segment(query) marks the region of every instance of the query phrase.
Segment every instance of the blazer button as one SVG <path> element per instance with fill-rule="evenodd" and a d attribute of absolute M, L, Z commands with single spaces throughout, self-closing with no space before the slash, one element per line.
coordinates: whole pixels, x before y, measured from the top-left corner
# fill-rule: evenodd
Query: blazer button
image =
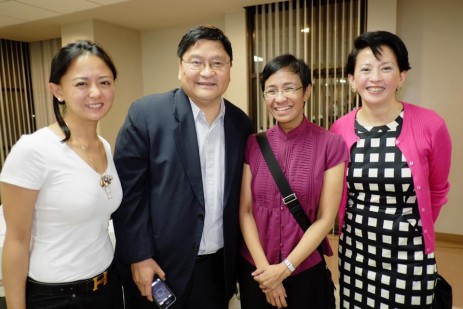
<path fill-rule="evenodd" d="M 193 251 L 196 255 L 197 254 L 199 250 L 199 246 L 198 245 L 194 245 L 196 246 L 193 246 Z"/>
<path fill-rule="evenodd" d="M 203 221 L 204 219 L 204 215 L 203 214 L 199 214 L 198 217 L 200 221 Z"/>

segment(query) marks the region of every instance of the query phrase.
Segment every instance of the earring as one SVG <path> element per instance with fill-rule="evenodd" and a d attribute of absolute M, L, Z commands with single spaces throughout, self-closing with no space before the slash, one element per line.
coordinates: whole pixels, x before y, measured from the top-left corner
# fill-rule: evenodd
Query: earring
<path fill-rule="evenodd" d="M 63 102 L 63 99 L 61 98 L 57 98 L 60 103 Z"/>
<path fill-rule="evenodd" d="M 355 86 L 351 86 L 352 91 L 354 94 L 357 93 L 357 88 L 356 90 Z"/>

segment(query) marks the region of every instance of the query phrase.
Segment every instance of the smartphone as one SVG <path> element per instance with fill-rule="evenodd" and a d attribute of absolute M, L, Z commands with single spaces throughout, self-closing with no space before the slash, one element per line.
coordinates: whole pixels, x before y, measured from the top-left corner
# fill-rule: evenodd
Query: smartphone
<path fill-rule="evenodd" d="M 156 275 L 152 284 L 152 294 L 155 302 L 158 306 L 161 309 L 165 309 L 169 307 L 175 302 L 176 298 L 175 296 L 165 282 L 162 280 L 157 276 Z"/>

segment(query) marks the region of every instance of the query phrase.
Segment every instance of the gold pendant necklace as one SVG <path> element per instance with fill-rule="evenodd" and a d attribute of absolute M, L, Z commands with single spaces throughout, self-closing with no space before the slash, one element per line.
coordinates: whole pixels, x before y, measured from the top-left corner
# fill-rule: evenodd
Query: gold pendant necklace
<path fill-rule="evenodd" d="M 110 186 L 113 176 L 109 174 L 104 173 L 100 175 L 93 161 L 89 154 L 88 153 L 88 147 L 84 146 L 76 137 L 73 137 L 79 145 L 83 151 L 92 168 L 101 176 L 100 177 L 99 183 L 102 188 L 104 188 L 108 199 L 112 199 L 112 192 Z M 98 140 L 99 144 L 102 143 L 100 142 L 102 141 Z M 108 164 L 109 166 L 109 161 Z"/>

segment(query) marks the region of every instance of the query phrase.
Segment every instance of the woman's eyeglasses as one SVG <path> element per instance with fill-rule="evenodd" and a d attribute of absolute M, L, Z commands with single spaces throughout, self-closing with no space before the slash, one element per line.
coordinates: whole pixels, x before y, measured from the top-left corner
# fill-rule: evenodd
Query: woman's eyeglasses
<path fill-rule="evenodd" d="M 263 92 L 263 95 L 265 99 L 273 99 L 275 98 L 281 93 L 282 96 L 286 97 L 292 95 L 298 90 L 303 88 L 303 86 L 299 86 L 301 87 L 287 87 L 282 90 L 277 90 L 273 89 L 267 90 Z"/>

